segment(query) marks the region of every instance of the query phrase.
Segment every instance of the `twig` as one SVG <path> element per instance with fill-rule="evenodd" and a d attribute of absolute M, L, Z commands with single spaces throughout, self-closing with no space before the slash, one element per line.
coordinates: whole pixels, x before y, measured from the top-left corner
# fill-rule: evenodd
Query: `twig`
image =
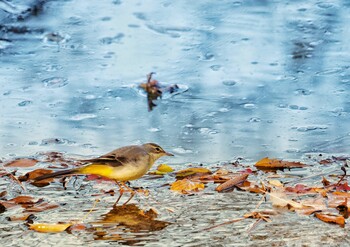
<path fill-rule="evenodd" d="M 333 170 L 332 170 L 328 172 L 322 173 L 317 174 L 313 175 L 298 179 L 290 181 L 284 182 L 284 184 L 293 183 L 308 179 L 320 176 L 324 176 L 337 171 L 339 170 L 337 169 Z"/>
<path fill-rule="evenodd" d="M 250 234 L 263 220 L 266 221 L 265 219 L 261 218 L 260 218 L 256 220 L 248 230 L 247 233 Z"/>
<path fill-rule="evenodd" d="M 222 223 L 217 225 L 211 226 L 213 227 L 206 228 L 201 231 L 204 231 L 211 230 L 218 227 L 231 224 L 237 222 L 241 221 L 247 218 L 236 218 L 238 219 L 231 220 L 227 222 Z"/>
<path fill-rule="evenodd" d="M 335 184 L 336 187 L 339 186 L 339 185 L 344 178 L 345 178 L 347 174 L 345 166 L 342 166 L 341 169 L 344 173 L 344 174 L 340 179 L 336 185 Z"/>

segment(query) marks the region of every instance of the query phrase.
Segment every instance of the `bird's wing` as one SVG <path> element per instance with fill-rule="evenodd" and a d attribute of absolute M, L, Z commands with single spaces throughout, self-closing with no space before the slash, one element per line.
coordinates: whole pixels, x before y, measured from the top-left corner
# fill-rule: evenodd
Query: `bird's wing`
<path fill-rule="evenodd" d="M 85 160 L 82 161 L 97 164 L 105 165 L 109 165 L 115 167 L 122 166 L 127 163 L 132 162 L 136 162 L 139 157 L 142 156 L 148 155 L 148 153 L 144 149 L 139 146 L 127 146 L 129 147 L 125 147 L 114 150 L 111 152 L 96 158 Z"/>
<path fill-rule="evenodd" d="M 104 156 L 103 156 L 91 159 L 83 160 L 81 161 L 85 162 L 92 163 L 99 165 L 110 165 L 115 167 L 120 166 L 121 166 L 126 162 L 126 158 L 124 157 L 116 157 L 113 155 L 106 155 Z"/>

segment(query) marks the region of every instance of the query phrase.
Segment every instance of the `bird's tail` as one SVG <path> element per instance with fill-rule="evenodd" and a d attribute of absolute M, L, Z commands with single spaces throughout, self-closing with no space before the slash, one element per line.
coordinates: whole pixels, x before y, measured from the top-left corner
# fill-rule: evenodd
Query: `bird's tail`
<path fill-rule="evenodd" d="M 40 181 L 48 178 L 52 178 L 56 177 L 70 174 L 74 174 L 76 171 L 76 169 L 71 169 L 67 170 L 59 171 L 48 174 L 43 175 L 35 178 L 34 179 L 35 183 L 37 181 Z"/>

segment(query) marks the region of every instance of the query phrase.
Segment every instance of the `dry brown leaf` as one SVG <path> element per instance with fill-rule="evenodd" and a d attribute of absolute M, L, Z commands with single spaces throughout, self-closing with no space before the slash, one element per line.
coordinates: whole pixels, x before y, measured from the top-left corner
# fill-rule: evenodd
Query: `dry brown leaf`
<path fill-rule="evenodd" d="M 221 192 L 225 190 L 227 190 L 241 183 L 242 183 L 248 178 L 249 174 L 241 174 L 237 176 L 236 176 L 225 182 L 219 185 L 215 190 L 219 192 Z"/>
<path fill-rule="evenodd" d="M 252 193 L 264 193 L 266 192 L 265 188 L 260 187 L 257 183 L 248 181 L 247 180 L 242 183 L 244 184 L 238 185 L 236 186 L 242 190 L 248 191 Z"/>
<path fill-rule="evenodd" d="M 189 168 L 176 172 L 176 178 L 183 178 L 196 174 L 196 175 L 211 174 L 211 171 L 209 169 L 205 168 L 201 168 L 193 167 L 194 168 Z"/>
<path fill-rule="evenodd" d="M 297 209 L 295 210 L 298 214 L 305 215 L 310 215 L 316 212 L 327 210 L 327 207 L 325 199 L 322 197 L 317 197 L 319 198 L 315 198 L 304 200 L 302 201 L 302 205 L 305 206 L 301 209 Z"/>
<path fill-rule="evenodd" d="M 273 206 L 280 207 L 286 207 L 289 209 L 301 209 L 305 207 L 300 203 L 299 203 L 287 198 L 286 195 L 280 192 L 269 192 L 271 193 L 267 193 L 270 197 L 270 201 L 271 201 Z"/>
<path fill-rule="evenodd" d="M 22 158 L 24 159 L 19 159 L 11 161 L 3 166 L 7 167 L 31 167 L 37 164 L 38 161 L 34 159 Z"/>
<path fill-rule="evenodd" d="M 167 222 L 161 221 L 156 219 L 157 214 L 153 209 L 146 211 L 142 210 L 134 204 L 128 204 L 121 206 L 115 206 L 111 211 L 104 215 L 103 219 L 97 222 L 98 223 L 106 226 L 110 226 L 112 222 L 113 226 L 120 226 L 129 230 L 133 232 L 147 232 L 160 230 L 171 224 Z M 109 233 L 107 236 L 103 235 L 103 238 L 109 238 Z"/>
<path fill-rule="evenodd" d="M 19 181 L 23 182 L 24 181 L 32 181 L 36 178 L 43 175 L 52 173 L 53 172 L 52 170 L 44 169 L 37 169 L 35 170 L 34 170 L 25 174 L 25 175 L 18 177 Z M 39 181 L 31 182 L 32 185 L 39 187 L 43 187 L 48 185 L 55 179 L 53 178 L 47 178 L 49 179 L 44 179 Z"/>
<path fill-rule="evenodd" d="M 172 183 L 170 188 L 173 192 L 174 191 L 184 194 L 188 194 L 190 192 L 196 192 L 200 190 L 203 190 L 205 186 L 203 183 L 198 182 L 194 182 L 188 179 L 181 179 L 183 180 L 174 181 L 176 182 Z"/>
<path fill-rule="evenodd" d="M 16 197 L 12 199 L 7 201 L 7 202 L 17 204 L 34 204 L 38 202 L 39 200 L 40 199 L 36 199 L 30 196 L 20 196 Z"/>
<path fill-rule="evenodd" d="M 299 162 L 295 162 L 285 161 L 277 159 L 271 159 L 267 157 L 266 157 L 262 159 L 255 164 L 256 168 L 257 168 L 261 170 L 273 170 L 291 168 L 302 168 L 306 166 L 305 164 Z"/>
<path fill-rule="evenodd" d="M 346 226 L 345 225 L 345 218 L 343 216 L 330 214 L 322 213 L 315 213 L 315 217 L 316 217 L 321 220 L 327 223 L 337 224 L 342 227 Z"/>
<path fill-rule="evenodd" d="M 34 230 L 38 232 L 47 233 L 56 233 L 64 231 L 73 224 L 69 223 L 34 223 L 36 224 L 31 224 L 29 225 L 29 229 Z"/>
<path fill-rule="evenodd" d="M 11 221 L 26 221 L 29 217 L 33 217 L 33 214 L 27 213 L 26 214 L 16 215 L 10 216 L 9 219 Z"/>
<path fill-rule="evenodd" d="M 25 212 L 41 212 L 52 209 L 56 208 L 60 205 L 56 204 L 51 204 L 47 202 L 43 202 L 41 203 L 36 205 L 32 205 L 26 208 Z"/>

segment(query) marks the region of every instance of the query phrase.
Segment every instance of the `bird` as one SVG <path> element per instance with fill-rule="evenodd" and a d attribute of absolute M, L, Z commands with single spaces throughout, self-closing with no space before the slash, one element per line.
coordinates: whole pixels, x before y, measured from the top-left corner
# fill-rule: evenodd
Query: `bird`
<path fill-rule="evenodd" d="M 88 164 L 81 167 L 50 173 L 34 178 L 34 181 L 38 181 L 59 176 L 72 175 L 97 175 L 111 179 L 115 181 L 119 188 L 120 194 L 114 205 L 116 207 L 124 192 L 123 186 L 130 192 L 130 198 L 122 205 L 125 205 L 132 199 L 136 192 L 125 184 L 125 182 L 138 179 L 148 172 L 157 159 L 163 156 L 175 156 L 172 154 L 167 152 L 157 144 L 153 143 L 147 143 L 140 145 L 133 145 L 121 147 L 99 157 L 90 159 L 80 160 L 82 162 Z"/>

